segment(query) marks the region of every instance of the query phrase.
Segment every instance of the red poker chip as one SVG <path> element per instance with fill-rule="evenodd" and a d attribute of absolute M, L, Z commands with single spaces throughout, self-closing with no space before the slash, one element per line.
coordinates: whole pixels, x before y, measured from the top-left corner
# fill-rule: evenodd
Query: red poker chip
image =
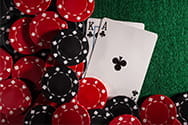
<path fill-rule="evenodd" d="M 60 18 L 58 14 L 54 12 L 50 11 L 48 11 L 40 14 L 33 18 L 31 23 L 30 24 L 30 31 L 29 29 L 31 39 L 32 39 L 35 44 L 36 45 L 46 49 L 50 48 L 52 41 L 57 34 L 59 30 L 66 29 L 68 28 L 68 26 L 66 22 Z"/>
<path fill-rule="evenodd" d="M 116 117 L 108 124 L 111 125 L 142 125 L 138 118 L 132 115 L 121 115 Z"/>
<path fill-rule="evenodd" d="M 30 15 L 34 15 L 45 11 L 50 6 L 51 0 L 36 0 L 32 1 L 28 0 L 14 0 L 14 2 L 17 8 L 24 13 Z"/>
<path fill-rule="evenodd" d="M 10 54 L 9 54 L 4 50 L 1 48 L 0 49 L 0 81 L 9 77 L 10 76 L 13 64 L 13 60 Z"/>
<path fill-rule="evenodd" d="M 182 125 L 180 121 L 178 119 L 174 119 L 170 125 Z"/>
<path fill-rule="evenodd" d="M 0 125 L 10 125 L 9 121 L 8 120 L 6 115 L 2 113 L 0 113 Z"/>
<path fill-rule="evenodd" d="M 88 77 L 89 78 L 84 78 L 80 80 L 80 84 L 78 93 L 72 101 L 73 102 L 74 102 L 78 103 L 82 105 L 87 109 L 89 110 L 90 109 L 97 109 L 104 108 L 105 105 L 107 100 L 107 91 L 103 83 L 97 79 L 96 78 L 92 78 Z"/>
<path fill-rule="evenodd" d="M 19 114 L 19 115 L 12 117 L 8 118 L 8 121 L 10 125 L 23 125 L 25 116 L 25 114 Z"/>
<path fill-rule="evenodd" d="M 142 104 L 141 106 L 140 117 L 143 124 L 143 125 L 164 124 L 169 124 L 173 120 L 175 119 L 177 114 L 176 107 L 174 103 L 171 99 L 166 96 L 162 95 L 155 95 L 148 97 Z"/>
<path fill-rule="evenodd" d="M 30 81 L 35 84 L 36 88 L 40 90 L 41 88 L 41 84 L 40 86 L 42 76 L 44 72 L 44 68 L 45 62 L 41 59 L 37 57 L 33 56 L 25 56 L 27 57 L 20 58 L 14 65 L 14 67 L 12 73 L 12 77 L 17 78 L 23 78 Z"/>
<path fill-rule="evenodd" d="M 22 18 L 18 20 L 11 26 L 9 34 L 9 38 L 11 46 L 18 52 L 22 54 L 31 54 L 35 53 L 39 51 L 39 47 L 36 46 L 30 38 L 29 33 L 29 23 L 30 23 L 32 18 L 25 17 L 23 18 Z"/>
<path fill-rule="evenodd" d="M 49 55 L 46 60 L 45 63 L 45 68 L 47 69 L 51 67 L 57 66 L 58 64 L 57 59 L 56 61 L 52 55 Z"/>
<path fill-rule="evenodd" d="M 34 102 L 35 103 L 31 106 L 34 107 L 38 105 L 51 105 L 49 106 L 56 107 L 57 105 L 57 103 L 50 102 L 41 92 L 41 95 L 40 93 Z"/>
<path fill-rule="evenodd" d="M 33 106 L 32 104 L 33 107 L 39 105 L 45 105 L 51 102 L 41 93 L 41 95 L 40 93 L 34 102 Z"/>
<path fill-rule="evenodd" d="M 27 109 L 31 104 L 31 95 L 30 90 L 29 90 L 24 82 L 18 79 L 6 79 L 8 80 L 1 81 L 0 84 L 0 113 L 2 113 L 8 116 L 14 116 L 22 113 L 27 110 Z"/>
<path fill-rule="evenodd" d="M 55 125 L 90 125 L 90 117 L 88 111 L 82 106 L 78 104 L 72 103 L 66 103 L 57 108 L 53 115 L 52 120 L 52 124 Z"/>
<path fill-rule="evenodd" d="M 56 7 L 57 5 L 57 9 L 60 15 L 67 20 L 73 22 L 80 22 L 84 21 L 91 16 L 94 10 L 95 6 L 95 1 L 93 0 L 57 0 Z"/>
<path fill-rule="evenodd" d="M 70 68 L 76 73 L 76 74 L 79 79 L 81 78 L 85 69 L 85 63 L 83 62 L 76 65 L 70 66 L 67 67 Z"/>

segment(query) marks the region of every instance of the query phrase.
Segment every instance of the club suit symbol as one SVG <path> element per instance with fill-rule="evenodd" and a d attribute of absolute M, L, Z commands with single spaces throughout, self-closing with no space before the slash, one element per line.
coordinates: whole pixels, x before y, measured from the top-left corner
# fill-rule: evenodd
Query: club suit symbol
<path fill-rule="evenodd" d="M 127 64 L 127 63 L 124 59 L 123 61 L 123 57 L 119 56 L 119 58 L 115 57 L 112 59 L 113 64 L 115 64 L 114 68 L 116 71 L 120 71 L 123 66 L 124 68 Z"/>
<path fill-rule="evenodd" d="M 100 34 L 101 37 L 105 37 L 106 36 L 105 31 L 102 31 Z"/>
<path fill-rule="evenodd" d="M 94 36 L 93 35 L 91 31 L 86 35 L 90 38 Z"/>

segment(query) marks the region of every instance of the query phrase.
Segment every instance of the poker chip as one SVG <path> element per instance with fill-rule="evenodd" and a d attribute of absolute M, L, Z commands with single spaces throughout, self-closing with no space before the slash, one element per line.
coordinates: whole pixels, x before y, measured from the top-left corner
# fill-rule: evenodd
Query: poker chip
<path fill-rule="evenodd" d="M 121 115 L 116 117 L 108 124 L 111 125 L 142 125 L 138 118 L 132 115 Z"/>
<path fill-rule="evenodd" d="M 91 109 L 93 110 L 88 110 L 91 120 L 91 125 L 108 125 L 108 123 L 112 120 L 113 116 L 109 111 L 105 111 L 104 109 Z"/>
<path fill-rule="evenodd" d="M 177 115 L 176 108 L 176 107 L 174 103 L 171 99 L 166 96 L 162 95 L 155 95 L 148 97 L 142 104 L 141 106 L 140 117 L 143 124 L 143 125 L 148 124 L 146 125 L 161 124 L 169 124 L 172 120 L 176 118 L 176 113 Z"/>
<path fill-rule="evenodd" d="M 93 109 L 104 108 L 105 105 L 107 100 L 107 91 L 103 83 L 97 79 L 95 78 L 87 77 L 89 78 L 84 78 L 80 80 L 80 84 L 78 93 L 74 99 L 71 101 L 74 102 L 78 103 L 82 105 L 87 109 Z"/>
<path fill-rule="evenodd" d="M 25 116 L 25 111 L 23 114 L 19 114 L 19 115 L 13 117 L 9 117 L 8 120 L 9 124 L 12 125 L 23 125 Z"/>
<path fill-rule="evenodd" d="M 50 6 L 51 0 L 37 0 L 30 2 L 32 1 L 24 0 L 14 0 L 15 6 L 21 11 L 26 14 L 30 15 L 34 15 L 45 11 Z"/>
<path fill-rule="evenodd" d="M 28 55 L 26 54 L 31 54 L 35 53 L 39 51 L 39 47 L 35 46 L 35 45 L 31 39 L 30 40 L 29 31 L 29 23 L 30 23 L 32 18 L 25 17 L 20 19 L 15 22 L 14 23 L 11 27 L 9 33 L 9 38 L 11 46 L 15 49 L 13 50 L 15 50 L 20 53 L 23 54 Z"/>
<path fill-rule="evenodd" d="M 55 60 L 53 56 L 51 54 L 49 55 L 48 56 L 45 62 L 45 68 L 48 69 L 48 68 L 58 66 L 58 64 L 57 60 Z"/>
<path fill-rule="evenodd" d="M 18 79 L 6 79 L 8 80 L 1 81 L 0 84 L 0 112 L 6 115 L 10 115 L 11 116 L 20 114 L 25 111 L 27 110 L 27 109 L 31 104 L 31 94 L 29 90 L 24 82 Z"/>
<path fill-rule="evenodd" d="M 80 22 L 84 21 L 91 16 L 94 10 L 95 6 L 95 1 L 93 0 L 76 0 L 78 1 L 72 0 L 57 0 L 56 7 L 57 5 L 57 10 L 62 17 L 69 21 L 74 22 Z"/>
<path fill-rule="evenodd" d="M 37 57 L 33 56 L 27 56 L 20 58 L 14 65 L 14 67 L 12 71 L 12 77 L 17 78 L 23 78 L 28 80 L 32 82 L 35 86 L 37 90 L 40 90 L 41 88 L 41 79 L 44 72 L 44 66 L 45 64 L 43 60 Z"/>
<path fill-rule="evenodd" d="M 0 40 L 0 45 L 1 47 L 5 45 L 8 40 L 9 26 L 11 25 L 5 25 L 1 27 L 0 28 L 0 38 L 1 42 Z"/>
<path fill-rule="evenodd" d="M 48 105 L 40 105 L 33 107 L 27 114 L 24 121 L 24 125 L 51 125 L 52 121 L 52 117 L 53 113 L 55 110 L 54 108 Z"/>
<path fill-rule="evenodd" d="M 12 54 L 10 55 L 14 58 L 12 59 L 16 59 L 22 56 L 23 55 L 19 53 L 15 50 L 14 50 L 10 44 L 9 38 L 8 37 L 11 25 L 11 23 L 6 25 L 5 25 L 2 27 L 0 27 L 0 47 L 4 49 L 10 54 Z"/>
<path fill-rule="evenodd" d="M 57 108 L 53 115 L 52 120 L 52 125 L 90 125 L 90 117 L 88 111 L 82 106 L 78 104 L 72 103 L 66 103 Z"/>
<path fill-rule="evenodd" d="M 46 105 L 51 102 L 43 95 L 45 94 L 40 93 L 34 101 L 34 102 L 33 106 L 42 105 Z"/>
<path fill-rule="evenodd" d="M 52 52 L 48 49 L 43 49 L 41 50 L 35 54 L 33 55 L 36 56 L 44 60 L 46 60 L 50 54 Z"/>
<path fill-rule="evenodd" d="M 114 97 L 107 101 L 105 108 L 105 110 L 110 111 L 115 117 L 120 115 L 127 114 L 133 115 L 137 117 L 139 116 L 139 113 L 137 104 L 132 100 L 128 97 L 124 96 L 117 96 L 115 97 Z"/>
<path fill-rule="evenodd" d="M 66 22 L 60 18 L 58 14 L 52 11 L 47 11 L 42 13 L 37 15 L 37 16 L 33 18 L 31 24 L 30 22 L 30 27 L 29 31 L 31 39 L 32 39 L 35 44 L 36 45 L 42 48 L 46 49 L 50 48 L 51 44 L 52 41 L 59 31 L 60 30 L 69 28 Z"/>
<path fill-rule="evenodd" d="M 183 93 L 177 94 L 172 97 L 172 99 L 174 102 L 176 106 L 177 110 L 177 117 L 182 123 L 183 124 L 188 124 L 188 92 Z"/>
<path fill-rule="evenodd" d="M 64 104 L 62 103 L 68 102 L 76 95 L 78 90 L 79 82 L 77 78 L 75 73 L 70 69 L 64 66 L 60 66 L 56 67 L 52 67 L 47 70 L 44 74 L 44 75 L 42 79 L 42 89 L 45 96 L 51 101 L 60 104 Z"/>
<path fill-rule="evenodd" d="M 59 37 L 55 38 L 57 39 L 52 42 L 52 52 L 55 59 L 57 59 L 60 64 L 63 64 L 67 66 L 70 66 L 78 64 L 82 62 L 86 62 L 86 60 L 85 60 L 88 53 L 89 48 L 88 41 L 86 37 L 81 37 L 83 36 L 81 32 L 74 30 L 68 29 L 66 30 L 62 30 Z"/>
<path fill-rule="evenodd" d="M 0 7 L 1 12 L 0 15 L 0 19 L 1 25 L 8 23 L 11 19 L 12 21 L 13 16 L 14 8 L 10 6 L 8 5 L 10 4 L 6 4 L 11 1 L 9 0 L 1 0 L 0 3 L 1 6 Z"/>
<path fill-rule="evenodd" d="M 82 76 L 84 72 L 86 64 L 82 62 L 83 63 L 76 64 L 78 65 L 69 66 L 67 67 L 73 70 L 76 74 L 78 79 L 80 79 Z"/>
<path fill-rule="evenodd" d="M 5 79 L 9 77 L 11 73 L 13 64 L 13 60 L 11 56 L 6 51 L 1 48 L 0 49 L 0 81 Z"/>
<path fill-rule="evenodd" d="M 82 22 L 69 22 L 68 20 L 67 24 L 68 22 L 68 28 L 74 30 L 81 31 L 83 35 L 84 37 L 86 33 L 86 21 Z"/>
<path fill-rule="evenodd" d="M 0 113 L 0 125 L 9 125 L 10 124 L 8 120 L 6 115 L 2 113 Z"/>
<path fill-rule="evenodd" d="M 171 124 L 172 125 L 182 125 L 180 121 L 178 119 L 174 119 Z M 183 123 L 183 125 L 186 125 L 188 123 Z"/>

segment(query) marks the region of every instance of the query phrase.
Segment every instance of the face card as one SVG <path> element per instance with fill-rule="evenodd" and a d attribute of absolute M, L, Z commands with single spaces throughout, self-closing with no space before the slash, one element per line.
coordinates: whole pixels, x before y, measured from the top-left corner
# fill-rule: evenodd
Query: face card
<path fill-rule="evenodd" d="M 129 97 L 136 101 L 137 101 L 144 79 L 152 54 L 157 38 L 156 34 L 143 30 L 126 25 L 122 25 L 121 23 L 115 23 L 109 19 L 104 18 L 101 24 L 98 37 L 95 46 L 90 63 L 87 70 L 86 77 L 95 77 L 99 79 L 104 82 L 108 89 L 109 96 L 113 97 L 119 95 L 124 95 Z"/>
<path fill-rule="evenodd" d="M 96 39 L 99 28 L 101 23 L 101 19 L 93 18 L 89 18 L 87 21 L 86 29 L 87 27 L 86 32 L 86 36 L 88 40 L 89 44 L 89 50 L 87 58 L 87 65 L 89 63 L 91 55 L 93 50 L 94 44 L 95 39 Z"/>
<path fill-rule="evenodd" d="M 87 58 L 87 65 L 89 64 L 91 56 L 92 56 L 92 54 L 94 47 L 98 34 L 100 27 L 100 26 L 102 19 L 96 18 L 90 18 L 87 20 L 87 24 L 86 37 L 88 38 L 89 46 L 89 52 Z M 142 23 L 132 22 L 124 21 L 120 21 L 114 20 L 107 18 L 110 20 L 114 22 L 115 23 L 120 23 L 124 25 L 127 25 L 132 26 L 136 28 L 144 29 L 144 24 Z M 87 68 L 86 69 L 87 71 Z"/>

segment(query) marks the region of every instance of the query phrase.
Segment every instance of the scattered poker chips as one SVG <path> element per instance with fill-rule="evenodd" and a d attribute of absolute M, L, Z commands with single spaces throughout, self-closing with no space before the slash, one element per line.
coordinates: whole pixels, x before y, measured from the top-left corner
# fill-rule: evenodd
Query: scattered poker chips
<path fill-rule="evenodd" d="M 29 23 L 30 23 L 32 18 L 24 17 L 26 18 L 22 18 L 13 23 L 13 24 L 10 29 L 9 34 L 9 38 L 11 46 L 15 49 L 13 50 L 15 50 L 20 53 L 23 54 L 28 55 L 26 54 L 31 54 L 35 53 L 39 51 L 39 47 L 36 46 L 30 38 L 29 33 Z"/>
<path fill-rule="evenodd" d="M 139 116 L 139 112 L 137 104 L 132 100 L 128 97 L 124 96 L 117 96 L 115 97 L 114 97 L 107 101 L 105 108 L 105 110 L 110 111 L 115 117 L 120 115 L 127 114 L 133 115 L 137 117 Z"/>
<path fill-rule="evenodd" d="M 27 110 L 27 109 L 31 104 L 31 100 L 32 100 L 30 91 L 29 90 L 24 82 L 18 79 L 6 79 L 8 80 L 1 81 L 0 84 L 0 113 L 2 113 L 9 116 L 12 116 L 20 114 Z"/>
<path fill-rule="evenodd" d="M 177 118 L 184 124 L 188 124 L 188 92 L 184 92 L 186 93 L 181 93 L 173 96 L 172 99 L 174 102 L 176 106 L 177 110 Z"/>
<path fill-rule="evenodd" d="M 57 0 L 57 10 L 62 17 L 69 21 L 74 22 L 80 22 L 84 21 L 89 17 L 90 17 L 94 10 L 95 5 L 95 1 L 93 0 L 76 0 L 78 1 L 72 0 Z"/>
<path fill-rule="evenodd" d="M 163 124 L 168 124 L 173 121 L 176 117 L 177 112 L 176 111 L 176 107 L 174 103 L 171 99 L 166 96 L 162 95 L 155 95 L 148 97 L 142 104 L 141 106 L 140 117 L 143 124 L 144 125 Z"/>
<path fill-rule="evenodd" d="M 74 30 L 68 29 L 66 30 L 62 30 L 59 37 L 56 38 L 52 43 L 52 52 L 55 59 L 57 59 L 60 64 L 63 64 L 67 66 L 75 65 L 81 63 L 87 61 L 85 60 L 88 53 L 89 47 L 87 38 L 83 36 L 81 32 Z"/>
<path fill-rule="evenodd" d="M 42 89 L 45 96 L 51 101 L 60 104 L 64 104 L 62 103 L 69 102 L 77 94 L 78 90 L 79 83 L 78 78 L 77 78 L 75 73 L 70 69 L 64 66 L 59 66 L 57 67 L 52 67 L 47 70 L 44 74 L 43 78 L 42 79 Z"/>
<path fill-rule="evenodd" d="M 50 6 L 51 0 L 37 0 L 30 2 L 32 1 L 24 0 L 14 0 L 14 3 L 17 8 L 24 13 L 30 15 L 34 15 L 45 11 Z"/>
<path fill-rule="evenodd" d="M 33 107 L 27 114 L 24 121 L 24 125 L 51 125 L 52 121 L 52 117 L 53 113 L 55 110 L 54 108 L 48 105 L 40 105 Z"/>
<path fill-rule="evenodd" d="M 103 109 L 91 109 L 93 110 L 88 110 L 90 117 L 91 121 L 91 125 L 108 125 L 108 123 L 112 120 L 113 116 L 110 112 Z"/>
<path fill-rule="evenodd" d="M 12 71 L 12 77 L 17 78 L 23 78 L 30 81 L 34 84 L 36 89 L 40 90 L 41 88 L 41 79 L 44 72 L 44 66 L 45 64 L 43 60 L 37 57 L 33 56 L 27 56 L 20 58 L 14 65 L 14 67 Z"/>
<path fill-rule="evenodd" d="M 79 80 L 81 78 L 84 72 L 86 64 L 83 62 L 76 65 L 70 66 L 67 67 L 73 70 L 76 74 Z"/>
<path fill-rule="evenodd" d="M 53 115 L 52 120 L 52 125 L 90 125 L 90 117 L 88 111 L 82 106 L 78 104 L 72 103 L 66 103 L 62 105 L 57 108 Z"/>
<path fill-rule="evenodd" d="M 11 55 L 7 53 L 4 49 L 0 48 L 0 81 L 5 79 L 9 77 L 11 73 L 13 64 L 13 60 L 11 56 L 9 56 Z"/>
<path fill-rule="evenodd" d="M 76 96 L 72 101 L 78 103 L 82 105 L 87 109 L 93 109 L 104 108 L 105 105 L 107 100 L 107 92 L 106 88 L 102 82 L 95 78 L 87 77 L 82 79 L 81 78 L 80 82 L 78 94 Z"/>
<path fill-rule="evenodd" d="M 60 18 L 58 14 L 52 11 L 48 11 L 41 13 L 34 17 L 31 22 L 30 25 L 29 33 L 31 38 L 35 44 L 36 45 L 42 48 L 48 49 L 49 48 L 50 48 L 51 43 L 54 38 L 57 34 L 59 30 L 66 29 L 68 28 L 68 26 L 66 22 Z"/>
<path fill-rule="evenodd" d="M 132 115 L 121 115 L 119 116 L 114 118 L 109 124 L 110 125 L 142 125 L 138 118 Z"/>

